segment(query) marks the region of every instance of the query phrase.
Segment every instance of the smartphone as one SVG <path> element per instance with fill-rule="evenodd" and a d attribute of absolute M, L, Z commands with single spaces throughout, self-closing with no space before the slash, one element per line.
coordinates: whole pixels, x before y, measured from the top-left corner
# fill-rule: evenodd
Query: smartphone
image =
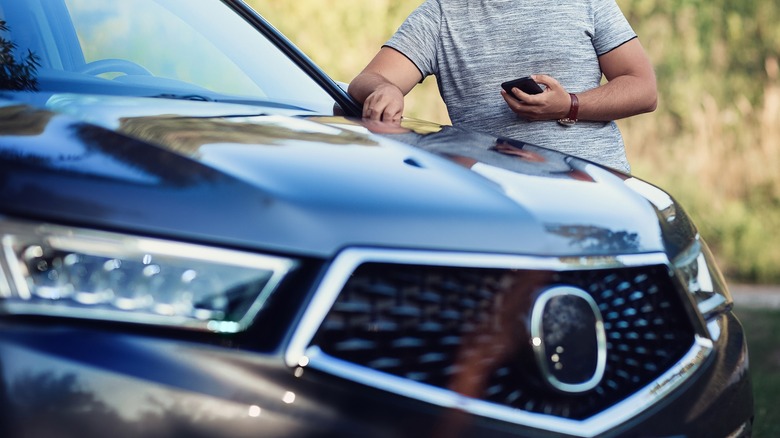
<path fill-rule="evenodd" d="M 526 76 L 520 78 L 505 82 L 502 83 L 501 86 L 510 96 L 515 97 L 511 90 L 514 87 L 518 88 L 524 92 L 528 94 L 536 94 L 544 92 L 540 85 L 535 82 L 530 76 Z"/>

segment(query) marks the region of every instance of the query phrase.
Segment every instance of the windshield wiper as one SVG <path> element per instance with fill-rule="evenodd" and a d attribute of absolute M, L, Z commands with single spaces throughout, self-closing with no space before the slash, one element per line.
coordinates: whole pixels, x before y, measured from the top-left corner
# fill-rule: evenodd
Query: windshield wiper
<path fill-rule="evenodd" d="M 217 100 L 206 96 L 195 94 L 179 94 L 166 93 L 157 95 L 150 97 L 167 99 L 186 100 L 196 101 L 213 102 Z"/>
<path fill-rule="evenodd" d="M 229 96 L 214 98 L 198 94 L 186 94 L 165 93 L 154 95 L 149 97 L 167 99 L 186 100 L 208 102 L 217 102 L 235 104 L 255 106 L 269 107 L 310 112 L 312 112 L 311 109 L 291 103 L 272 101 L 274 100 L 262 100 L 243 98 L 233 98 Z"/>

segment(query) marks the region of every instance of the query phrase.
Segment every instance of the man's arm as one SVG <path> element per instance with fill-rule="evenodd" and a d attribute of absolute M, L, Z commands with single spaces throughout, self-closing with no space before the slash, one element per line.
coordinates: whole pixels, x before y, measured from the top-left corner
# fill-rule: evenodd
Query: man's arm
<path fill-rule="evenodd" d="M 657 104 L 657 88 L 656 79 L 653 67 L 638 38 L 634 39 L 598 58 L 603 73 L 608 82 L 602 86 L 585 92 L 580 95 L 580 114 L 583 119 L 604 121 L 615 120 L 643 113 L 655 111 Z"/>
<path fill-rule="evenodd" d="M 405 56 L 394 49 L 383 46 L 377 54 L 358 76 L 353 79 L 349 85 L 348 92 L 357 100 L 363 103 L 363 117 L 369 119 L 399 122 L 403 113 L 404 103 L 404 96 L 418 83 L 422 80 L 422 75 L 417 67 Z"/>
<path fill-rule="evenodd" d="M 657 87 L 655 74 L 651 63 L 637 37 L 598 58 L 603 73 L 608 82 L 598 87 L 577 94 L 579 102 L 579 120 L 610 121 L 654 111 L 657 105 Z M 501 91 L 510 108 L 520 116 L 529 120 L 555 120 L 565 117 L 569 112 L 571 100 L 567 90 L 555 79 L 545 75 L 533 75 L 534 80 L 548 87 L 543 94 L 530 95 L 518 91 L 515 99 Z"/>

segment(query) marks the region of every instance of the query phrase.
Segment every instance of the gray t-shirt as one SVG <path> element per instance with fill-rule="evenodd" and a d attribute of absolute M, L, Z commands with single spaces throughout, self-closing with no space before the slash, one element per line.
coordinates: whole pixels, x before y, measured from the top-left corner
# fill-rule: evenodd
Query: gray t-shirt
<path fill-rule="evenodd" d="M 580 121 L 574 126 L 564 127 L 553 121 L 529 122 L 521 119 L 509 109 L 500 94 L 500 82 L 532 74 L 546 74 L 555 78 L 570 92 L 576 93 L 597 87 L 603 78 L 597 58 L 636 37 L 635 33 L 614 0 L 551 0 L 540 2 L 521 0 L 427 0 L 410 15 L 386 44 L 408 57 L 418 68 L 424 76 L 435 75 L 453 124 L 550 148 L 626 171 L 630 171 L 621 134 L 615 123 Z"/>

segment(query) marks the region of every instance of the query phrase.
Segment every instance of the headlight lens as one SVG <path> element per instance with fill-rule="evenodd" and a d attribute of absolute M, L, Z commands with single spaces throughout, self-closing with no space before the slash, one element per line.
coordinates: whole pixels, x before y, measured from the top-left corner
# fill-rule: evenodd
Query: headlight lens
<path fill-rule="evenodd" d="M 714 258 L 707 245 L 700 237 L 691 246 L 674 260 L 675 271 L 688 291 L 692 296 L 699 310 L 706 320 L 731 308 L 733 302 L 722 274 L 715 263 Z"/>
<path fill-rule="evenodd" d="M 0 219 L 0 240 L 2 247 L 0 277 L 0 312 L 14 314 L 30 314 L 105 320 L 180 327 L 218 332 L 237 332 L 246 328 L 262 307 L 270 294 L 295 263 L 287 259 L 191 244 L 112 233 L 52 225 L 37 225 Z"/>

